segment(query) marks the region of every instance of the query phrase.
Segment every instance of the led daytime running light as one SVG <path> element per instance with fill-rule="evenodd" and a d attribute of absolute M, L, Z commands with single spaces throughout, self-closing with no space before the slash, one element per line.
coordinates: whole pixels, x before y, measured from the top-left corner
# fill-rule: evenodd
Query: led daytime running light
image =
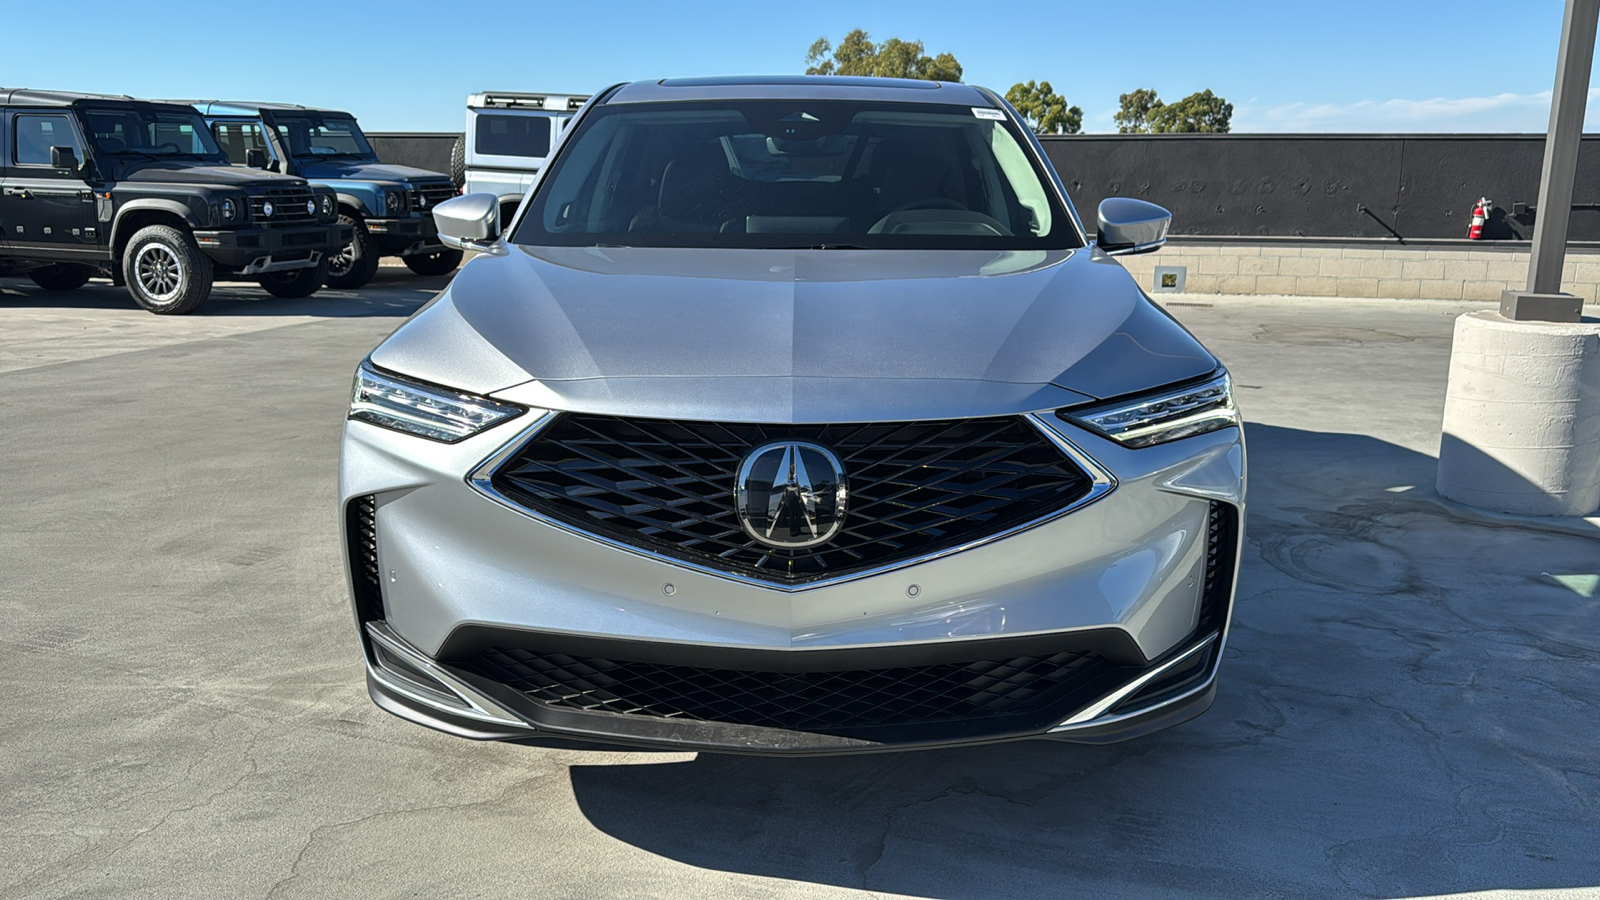
<path fill-rule="evenodd" d="M 1233 400 L 1230 377 L 1225 373 L 1203 383 L 1180 389 L 1169 389 L 1143 397 L 1085 409 L 1061 410 L 1060 416 L 1103 434 L 1129 447 L 1144 447 L 1205 433 L 1239 424 L 1239 416 Z"/>
<path fill-rule="evenodd" d="M 455 443 L 527 411 L 524 407 L 417 382 L 378 371 L 368 362 L 364 361 L 356 374 L 348 418 L 446 443 Z"/>

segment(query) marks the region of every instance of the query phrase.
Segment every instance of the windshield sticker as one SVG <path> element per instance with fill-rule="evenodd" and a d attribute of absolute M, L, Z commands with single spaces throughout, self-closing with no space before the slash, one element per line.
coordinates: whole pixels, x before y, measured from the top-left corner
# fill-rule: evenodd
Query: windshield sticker
<path fill-rule="evenodd" d="M 973 115 L 979 119 L 998 120 L 1004 120 L 1005 117 L 1003 112 L 999 110 L 990 108 L 977 108 L 972 108 Z"/>

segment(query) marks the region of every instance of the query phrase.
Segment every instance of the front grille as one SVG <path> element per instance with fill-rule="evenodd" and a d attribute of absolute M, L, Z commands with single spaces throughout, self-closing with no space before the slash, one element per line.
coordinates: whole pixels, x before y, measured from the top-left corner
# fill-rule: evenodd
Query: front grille
<path fill-rule="evenodd" d="M 1048 516 L 1085 496 L 1093 485 L 1089 476 L 1025 419 L 1014 417 L 899 423 L 772 425 L 690 422 L 564 414 L 494 471 L 490 482 L 504 496 L 539 513 L 594 534 L 679 559 L 784 585 L 797 585 L 892 564 L 968 544 Z M 846 469 L 850 497 L 842 529 L 830 542 L 807 549 L 772 549 L 752 539 L 741 526 L 734 504 L 735 476 L 745 455 L 759 445 L 791 438 L 830 447 Z"/>
<path fill-rule="evenodd" d="M 301 224 L 316 221 L 316 212 L 307 212 L 307 203 L 315 198 L 310 190 L 299 188 L 277 188 L 252 194 L 249 199 L 252 222 L 259 225 Z M 270 217 L 265 215 L 265 205 L 269 200 L 275 209 Z"/>
<path fill-rule="evenodd" d="M 943 724 L 1004 719 L 1018 728 L 1037 728 L 1058 721 L 1115 686 L 1129 671 L 1092 652 L 1062 652 L 1053 655 L 853 671 L 793 672 L 747 671 L 586 658 L 519 649 L 490 648 L 458 666 L 508 686 L 542 706 L 668 719 L 756 726 L 815 732 Z"/>
<path fill-rule="evenodd" d="M 445 182 L 436 184 L 425 184 L 413 189 L 408 192 L 408 198 L 409 208 L 425 215 L 431 213 L 432 209 L 440 203 L 458 196 L 457 190 L 453 184 Z"/>
<path fill-rule="evenodd" d="M 383 619 L 381 583 L 376 553 L 375 497 L 369 495 L 354 498 L 347 503 L 345 528 L 351 581 L 357 615 L 361 622 Z"/>

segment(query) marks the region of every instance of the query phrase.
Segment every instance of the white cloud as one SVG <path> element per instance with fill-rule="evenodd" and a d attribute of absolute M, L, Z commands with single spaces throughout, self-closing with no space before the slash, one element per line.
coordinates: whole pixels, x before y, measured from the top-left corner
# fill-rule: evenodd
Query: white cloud
<path fill-rule="evenodd" d="M 1551 97 L 1551 91 L 1529 94 L 1506 93 L 1488 97 L 1370 100 L 1347 103 L 1266 105 L 1253 101 L 1237 105 L 1231 130 L 1235 133 L 1292 132 L 1318 133 L 1322 132 L 1541 133 L 1547 129 Z M 1600 87 L 1589 91 L 1586 125 L 1592 128 L 1600 124 Z"/>

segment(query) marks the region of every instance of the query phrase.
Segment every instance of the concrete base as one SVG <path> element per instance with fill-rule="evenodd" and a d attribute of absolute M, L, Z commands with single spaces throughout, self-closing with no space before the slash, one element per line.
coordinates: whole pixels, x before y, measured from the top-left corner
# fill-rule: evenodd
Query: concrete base
<path fill-rule="evenodd" d="M 1571 323 L 1513 321 L 1494 311 L 1469 313 L 1457 319 L 1447 387 L 1437 485 L 1441 496 L 1478 508 L 1541 516 L 1584 516 L 1600 507 L 1600 320 Z"/>
<path fill-rule="evenodd" d="M 1583 298 L 1570 294 L 1542 294 L 1507 289 L 1501 293 L 1500 316 L 1515 321 L 1535 321 L 1565 323 L 1580 323 L 1582 316 Z"/>

